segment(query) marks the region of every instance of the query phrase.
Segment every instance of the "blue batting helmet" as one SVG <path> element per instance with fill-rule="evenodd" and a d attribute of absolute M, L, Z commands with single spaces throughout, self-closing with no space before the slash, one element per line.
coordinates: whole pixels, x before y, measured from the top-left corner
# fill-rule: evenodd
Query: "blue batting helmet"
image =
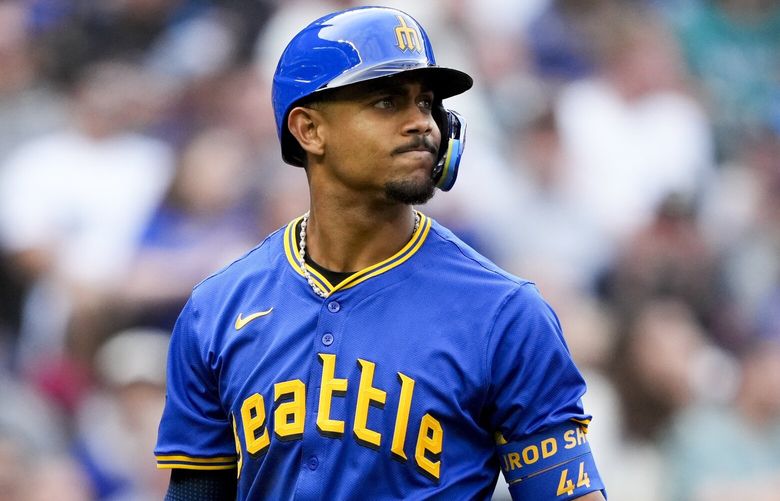
<path fill-rule="evenodd" d="M 473 82 L 469 75 L 458 70 L 437 66 L 429 38 L 419 23 L 406 13 L 395 9 L 382 7 L 358 7 L 330 14 L 311 23 L 292 39 L 282 54 L 273 77 L 272 97 L 278 136 L 280 140 L 283 160 L 291 165 L 304 166 L 305 153 L 287 128 L 287 117 L 292 108 L 319 92 L 369 80 L 410 72 L 422 73 L 431 85 L 438 101 L 459 94 L 469 89 Z M 439 162 L 434 170 L 434 178 L 438 187 L 445 191 L 452 188 L 465 141 L 465 121 L 458 115 L 441 107 L 435 117 L 442 133 Z"/>

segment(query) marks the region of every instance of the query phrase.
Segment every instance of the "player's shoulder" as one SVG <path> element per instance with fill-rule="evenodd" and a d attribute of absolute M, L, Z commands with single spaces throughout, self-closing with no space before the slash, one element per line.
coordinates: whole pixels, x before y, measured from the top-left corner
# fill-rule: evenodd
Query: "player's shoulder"
<path fill-rule="evenodd" d="M 284 226 L 269 234 L 266 238 L 257 245 L 205 278 L 193 287 L 192 294 L 193 298 L 203 296 L 210 296 L 223 291 L 227 288 L 237 288 L 249 280 L 278 271 L 279 267 L 279 257 L 283 238 Z"/>
<path fill-rule="evenodd" d="M 515 275 L 505 270 L 480 253 L 462 240 L 444 225 L 433 219 L 429 236 L 427 259 L 433 261 L 438 265 L 427 268 L 435 272 L 439 272 L 465 279 L 474 279 L 482 281 L 486 286 L 503 287 L 514 291 L 523 290 L 536 291 L 534 282 Z"/>

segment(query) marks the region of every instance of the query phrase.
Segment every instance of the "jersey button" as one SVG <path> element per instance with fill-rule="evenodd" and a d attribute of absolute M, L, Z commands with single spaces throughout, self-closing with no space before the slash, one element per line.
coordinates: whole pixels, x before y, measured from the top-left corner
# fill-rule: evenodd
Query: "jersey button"
<path fill-rule="evenodd" d="M 333 343 L 334 339 L 334 338 L 333 334 L 328 332 L 323 335 L 321 340 L 323 345 L 328 346 L 329 346 Z"/>
<path fill-rule="evenodd" d="M 312 456 L 308 459 L 307 464 L 308 468 L 313 471 L 317 469 L 319 464 L 318 458 L 316 456 Z"/>
<path fill-rule="evenodd" d="M 327 306 L 328 310 L 332 313 L 337 313 L 340 309 L 340 304 L 336 301 L 330 301 Z"/>

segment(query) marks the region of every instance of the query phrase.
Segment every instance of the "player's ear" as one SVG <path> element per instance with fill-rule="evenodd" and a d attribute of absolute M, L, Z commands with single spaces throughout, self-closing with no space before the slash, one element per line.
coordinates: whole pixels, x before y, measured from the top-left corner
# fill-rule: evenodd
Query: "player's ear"
<path fill-rule="evenodd" d="M 325 148 L 324 139 L 321 127 L 323 118 L 320 112 L 313 108 L 299 106 L 292 109 L 288 116 L 288 129 L 298 142 L 303 150 L 307 153 L 316 156 L 321 156 L 324 152 Z"/>

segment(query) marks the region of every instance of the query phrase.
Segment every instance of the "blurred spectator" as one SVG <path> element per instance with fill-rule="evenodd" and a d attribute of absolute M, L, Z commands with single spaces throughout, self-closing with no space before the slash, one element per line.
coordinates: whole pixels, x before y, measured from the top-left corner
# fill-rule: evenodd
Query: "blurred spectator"
<path fill-rule="evenodd" d="M 33 286 L 26 302 L 22 322 L 18 362 L 27 370 L 51 357 L 60 357 L 68 349 L 71 355 L 87 357 L 95 342 L 89 319 L 95 314 L 101 293 L 122 280 L 143 225 L 164 193 L 173 171 L 172 152 L 166 144 L 134 132 L 155 115 L 148 107 L 154 100 L 155 86 L 138 67 L 118 62 L 105 62 L 86 70 L 72 92 L 72 125 L 66 129 L 33 139 L 21 145 L 0 168 L 0 242 L 13 261 L 13 265 Z M 81 316 L 84 323 L 73 330 L 74 336 L 67 340 L 65 334 L 72 321 Z"/>
<path fill-rule="evenodd" d="M 26 456 L 27 454 L 24 445 L 12 436 L 0 432 L 0 501 L 22 501 L 27 482 L 24 482 L 25 472 L 30 470 L 31 465 Z"/>
<path fill-rule="evenodd" d="M 780 279 L 778 283 L 772 291 L 767 294 L 763 303 L 757 312 L 755 326 L 756 338 L 763 339 L 780 341 Z"/>
<path fill-rule="evenodd" d="M 0 401 L 7 403 L 0 407 L 0 501 L 34 501 L 48 499 L 61 499 L 71 501 L 87 501 L 91 499 L 82 471 L 70 456 L 66 422 L 56 409 L 29 387 L 8 377 L 8 373 L 0 372 Z M 52 494 L 63 488 L 62 496 Z"/>
<path fill-rule="evenodd" d="M 596 66 L 593 51 L 593 35 L 603 21 L 600 17 L 604 10 L 610 6 L 610 2 L 603 0 L 550 0 L 547 6 L 530 25 L 528 31 L 529 44 L 535 67 L 535 73 L 545 80 L 555 83 L 561 83 L 588 76 L 594 72 Z"/>
<path fill-rule="evenodd" d="M 151 329 L 133 328 L 113 334 L 98 350 L 95 361 L 98 389 L 80 406 L 76 423 L 76 442 L 79 447 L 81 462 L 89 473 L 99 499 L 109 501 L 143 501 L 163 498 L 167 488 L 169 472 L 158 470 L 149 455 L 154 445 L 165 396 L 165 367 L 169 334 L 165 331 Z"/>
<path fill-rule="evenodd" d="M 240 63 L 241 58 L 249 58 L 243 52 L 252 51 L 241 46 L 240 34 L 241 28 L 249 23 L 250 19 L 239 18 L 233 10 L 226 7 L 206 9 L 188 21 L 172 27 L 144 62 L 145 66 L 161 78 L 170 82 L 177 94 L 170 104 L 170 111 L 154 133 L 178 147 L 182 147 L 202 129 L 216 126 L 232 128 L 249 135 L 265 132 L 262 125 L 273 134 L 259 140 L 262 144 L 275 137 L 272 114 L 268 93 L 264 92 L 267 80 L 258 78 L 249 66 Z M 257 22 L 262 25 L 265 18 L 258 18 Z M 262 108 L 268 108 L 268 115 L 262 113 Z M 258 102 L 260 94 L 263 100 Z"/>
<path fill-rule="evenodd" d="M 780 490 L 780 344 L 776 341 L 755 343 L 742 357 L 741 379 L 738 392 L 732 401 L 722 405 L 699 405 L 689 408 L 676 419 L 666 438 L 664 459 L 669 501 L 729 501 L 737 499 L 749 499 L 753 501 L 776 501 Z"/>
<path fill-rule="evenodd" d="M 252 184 L 245 181 L 254 175 L 249 169 L 251 150 L 242 137 L 227 130 L 214 129 L 201 132 L 183 149 L 175 177 L 165 199 L 148 222 L 125 281 L 118 284 L 113 300 L 117 311 L 125 310 L 134 323 L 155 324 L 171 329 L 178 313 L 195 285 L 213 272 L 224 266 L 259 243 L 256 202 Z"/>
<path fill-rule="evenodd" d="M 25 293 L 25 283 L 12 268 L 4 253 L 0 250 L 0 370 L 10 370 L 12 366 L 13 353 L 18 339 L 18 332 L 21 320 L 22 299 Z"/>
<path fill-rule="evenodd" d="M 62 414 L 49 402 L 43 398 L 29 386 L 9 378 L 9 373 L 3 372 L 0 375 L 0 400 L 4 402 L 13 402 L 13 405 L 5 405 L 0 408 L 0 437 L 8 435 L 24 449 L 24 461 L 33 462 L 44 456 L 60 454 L 68 449 L 67 435 L 64 430 L 66 423 Z"/>
<path fill-rule="evenodd" d="M 39 49 L 32 35 L 28 21 L 28 16 L 23 2 L 10 0 L 0 3 L 0 92 L 0 165 L 19 144 L 37 135 L 49 132 L 63 125 L 66 117 L 64 97 L 39 73 Z M 9 359 L 20 323 L 21 297 L 24 293 L 25 282 L 7 261 L 4 252 L 0 249 L 0 365 L 5 366 L 11 363 Z"/>
<path fill-rule="evenodd" d="M 63 96 L 39 74 L 39 51 L 31 34 L 24 2 L 11 0 L 0 3 L 0 69 L 0 119 L 0 163 L 20 143 L 36 135 L 51 131 L 65 124 L 66 116 L 65 102 Z"/>
<path fill-rule="evenodd" d="M 208 0 L 129 0 L 117 2 L 81 2 L 64 0 L 55 8 L 46 5 L 48 0 L 35 0 L 29 9 L 46 56 L 44 65 L 51 80 L 67 83 L 73 81 L 85 67 L 107 59 L 119 59 L 134 62 L 154 76 L 158 85 L 165 84 L 171 92 L 168 96 L 166 114 L 161 123 L 154 124 L 154 133 L 175 145 L 186 142 L 190 135 L 203 125 L 202 106 L 208 106 L 212 95 L 218 92 L 222 74 L 237 66 L 243 67 L 250 58 L 256 37 L 275 7 L 273 1 L 223 2 Z"/>
<path fill-rule="evenodd" d="M 259 164 L 263 171 L 262 175 L 273 175 L 271 171 L 280 168 L 280 155 L 277 159 L 278 140 L 276 136 L 272 103 L 269 97 L 271 90 L 269 75 L 261 75 L 251 67 L 238 67 L 222 74 L 219 84 L 213 88 L 214 94 L 213 110 L 207 117 L 209 127 L 224 127 L 245 137 L 252 151 L 253 161 Z"/>
<path fill-rule="evenodd" d="M 626 325 L 624 334 L 619 337 L 612 361 L 612 379 L 618 392 L 622 409 L 621 449 L 620 460 L 611 488 L 631 499 L 664 500 L 662 489 L 665 479 L 658 441 L 676 415 L 700 400 L 724 399 L 733 385 L 733 365 L 727 357 L 706 341 L 706 337 L 689 308 L 683 302 L 658 300 L 646 303 Z"/>
<path fill-rule="evenodd" d="M 83 472 L 70 456 L 56 454 L 32 460 L 25 445 L 12 436 L 6 436 L 0 433 L 0 501 L 49 501 L 53 499 L 65 501 L 91 501 L 95 499 Z"/>
<path fill-rule="evenodd" d="M 709 113 L 715 127 L 719 155 L 722 160 L 732 160 L 745 147 L 745 140 L 776 123 L 780 107 L 780 5 L 776 0 L 710 0 L 696 3 L 676 13 L 679 35 L 690 69 L 697 78 L 707 100 Z"/>
<path fill-rule="evenodd" d="M 52 9 L 47 0 L 36 0 L 31 9 L 38 34 L 49 47 L 47 69 L 52 78 L 66 82 L 77 76 L 80 68 L 100 60 L 120 58 L 141 60 L 145 55 L 150 53 L 169 28 L 185 22 L 198 14 L 209 3 L 198 0 L 130 0 L 114 2 L 81 2 L 77 0 L 66 0 L 59 3 L 58 8 Z M 47 12 L 56 14 L 46 16 Z"/>
<path fill-rule="evenodd" d="M 671 300 L 658 300 L 644 303 L 640 310 L 630 317 L 625 333 L 617 344 L 613 368 L 614 380 L 621 394 L 627 428 L 625 432 L 628 440 L 651 441 L 656 438 L 676 411 L 695 401 L 698 397 L 694 383 L 694 372 L 696 368 L 696 357 L 704 353 L 707 346 L 706 336 L 689 308 L 682 302 Z"/>
<path fill-rule="evenodd" d="M 654 220 L 635 234 L 622 248 L 613 261 L 612 267 L 607 273 L 604 286 L 607 295 L 623 317 L 630 317 L 642 309 L 643 305 L 658 297 L 672 297 L 688 305 L 699 321 L 709 325 L 713 323 L 720 297 L 715 254 L 697 226 L 695 213 L 691 201 L 673 195 L 668 197 L 659 208 Z"/>
<path fill-rule="evenodd" d="M 285 165 L 281 161 L 270 95 L 269 76 L 261 74 L 253 67 L 239 68 L 222 75 L 220 86 L 214 89 L 213 109 L 208 122 L 211 127 L 222 127 L 243 138 L 242 143 L 248 150 L 252 167 L 246 187 L 254 197 L 256 230 L 253 237 L 270 233 L 286 223 L 292 218 L 305 212 L 308 206 L 308 187 L 304 173 L 299 169 Z"/>
<path fill-rule="evenodd" d="M 521 275 L 533 272 L 546 294 L 551 292 L 550 288 L 574 288 L 580 291 L 592 290 L 597 276 L 607 264 L 607 258 L 613 249 L 594 230 L 592 223 L 566 195 L 561 186 L 565 168 L 560 133 L 554 109 L 550 105 L 526 126 L 520 126 L 515 129 L 516 138 L 511 147 L 513 169 L 508 177 L 512 193 L 506 204 L 513 221 L 504 230 L 501 257 L 509 270 Z"/>
<path fill-rule="evenodd" d="M 723 262 L 721 266 L 734 311 L 733 315 L 739 318 L 748 332 L 741 335 L 741 341 L 756 329 L 765 329 L 760 325 L 767 320 L 773 292 L 780 283 L 780 186 L 780 137 L 767 134 L 744 143 L 748 147 L 736 161 L 726 166 L 709 189 L 710 195 L 705 211 L 704 227 L 710 240 L 718 244 Z"/>
<path fill-rule="evenodd" d="M 707 118 L 698 103 L 685 93 L 685 76 L 676 46 L 658 16 L 624 5 L 601 19 L 602 26 L 610 26 L 609 30 L 602 30 L 596 43 L 599 71 L 592 77 L 569 84 L 562 89 L 556 109 L 567 167 L 562 180 L 566 195 L 583 215 L 591 219 L 595 233 L 615 245 L 651 220 L 662 200 L 670 193 L 679 193 L 686 197 L 695 197 L 701 184 L 713 169 L 711 138 Z"/>
<path fill-rule="evenodd" d="M 25 501 L 49 501 L 55 499 L 59 501 L 92 501 L 96 499 L 85 472 L 72 457 L 65 455 L 57 455 L 41 459 L 23 478 L 25 495 L 21 498 Z"/>

